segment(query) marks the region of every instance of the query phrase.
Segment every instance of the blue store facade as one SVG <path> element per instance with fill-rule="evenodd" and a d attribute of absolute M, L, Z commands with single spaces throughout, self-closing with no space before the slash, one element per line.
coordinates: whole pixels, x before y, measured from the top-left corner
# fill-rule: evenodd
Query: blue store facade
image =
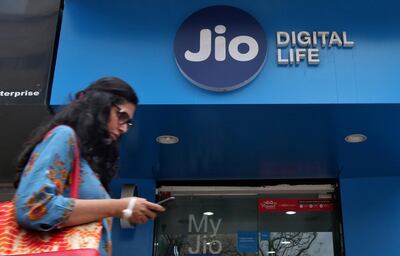
<path fill-rule="evenodd" d="M 281 180 L 311 183 L 331 179 L 340 185 L 341 208 L 345 255 L 397 255 L 400 251 L 396 243 L 391 241 L 400 232 L 400 188 L 399 153 L 400 79 L 398 75 L 400 54 L 400 20 L 398 16 L 399 4 L 393 1 L 345 1 L 325 2 L 312 0 L 300 2 L 286 0 L 188 1 L 153 1 L 65 0 L 50 102 L 51 107 L 57 108 L 67 103 L 71 95 L 101 76 L 118 76 L 132 84 L 139 96 L 141 103 L 135 117 L 137 125 L 122 139 L 121 154 L 121 170 L 113 185 L 113 191 L 117 197 L 123 184 L 136 184 L 140 195 L 154 201 L 156 185 L 161 182 L 223 182 L 247 185 L 246 181 L 268 182 Z M 124 231 L 115 224 L 114 241 L 115 255 L 123 255 L 127 251 L 135 251 L 135 255 L 152 255 L 154 229 L 152 223 Z M 156 137 L 167 134 L 179 137 L 179 143 L 172 145 L 160 145 L 155 142 Z M 364 134 L 368 139 L 362 143 L 348 143 L 343 139 L 350 134 Z"/>

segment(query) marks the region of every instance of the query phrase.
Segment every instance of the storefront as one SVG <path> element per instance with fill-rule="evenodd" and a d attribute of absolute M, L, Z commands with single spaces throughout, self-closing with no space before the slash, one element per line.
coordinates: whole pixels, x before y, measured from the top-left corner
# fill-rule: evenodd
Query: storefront
<path fill-rule="evenodd" d="M 163 186 L 158 189 L 158 193 L 162 195 L 171 195 L 176 198 L 173 203 L 167 204 L 168 211 L 159 217 L 156 223 L 155 234 L 154 255 L 299 255 L 342 255 L 342 244 L 340 230 L 340 217 L 336 208 L 335 185 L 276 185 L 274 186 L 252 187 L 241 186 L 237 187 L 214 186 Z"/>
<path fill-rule="evenodd" d="M 398 73 L 400 22 L 397 12 L 400 3 L 388 0 L 379 1 L 341 0 L 330 3 L 319 1 L 297 2 L 288 0 L 220 1 L 155 1 L 65 0 L 50 100 L 50 107 L 56 108 L 67 103 L 71 95 L 101 76 L 117 76 L 131 83 L 140 97 L 140 105 L 135 117 L 136 125 L 121 141 L 121 171 L 112 185 L 113 196 L 120 197 L 123 185 L 135 184 L 139 195 L 155 201 L 157 191 L 170 193 L 177 197 L 174 208 L 161 217 L 158 224 L 151 223 L 131 229 L 122 229 L 116 221 L 113 234 L 115 255 L 216 255 L 356 255 L 397 255 L 399 251 L 395 242 L 388 241 L 387 237 L 396 237 L 399 232 L 398 204 L 400 200 L 399 182 L 400 150 L 397 133 L 400 128 L 400 79 Z M 199 207 L 215 205 L 213 217 L 203 217 L 204 210 Z M 199 187 L 215 191 L 214 195 L 192 192 Z M 272 186 L 282 187 L 284 183 L 294 185 L 275 193 L 270 191 Z M 308 190 L 320 186 L 326 186 L 324 191 L 312 192 Z M 294 249 L 288 245 L 294 241 L 304 244 Z M 176 194 L 183 184 L 186 194 Z M 285 213 L 294 209 L 298 210 L 294 216 Z M 271 201 L 278 211 L 267 207 Z M 225 190 L 228 186 L 235 190 L 229 194 Z M 364 142 L 354 143 L 358 138 Z"/>

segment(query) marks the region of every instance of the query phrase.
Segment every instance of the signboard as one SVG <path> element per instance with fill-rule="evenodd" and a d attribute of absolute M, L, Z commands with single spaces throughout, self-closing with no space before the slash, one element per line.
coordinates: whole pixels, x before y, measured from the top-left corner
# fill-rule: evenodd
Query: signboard
<path fill-rule="evenodd" d="M 320 62 L 320 49 L 328 49 L 332 47 L 341 48 L 351 48 L 354 46 L 354 42 L 348 39 L 347 32 L 327 31 L 311 31 L 313 32 L 303 31 L 298 32 L 294 31 L 289 32 L 283 31 L 278 31 L 276 34 L 277 56 L 277 63 L 280 65 L 289 66 L 298 65 L 304 61 L 309 65 L 318 65 Z"/>
<path fill-rule="evenodd" d="M 0 51 L 0 105 L 35 104 L 42 105 L 46 104 L 49 81 L 56 35 L 57 25 L 59 16 L 60 0 L 43 0 L 39 1 L 31 0 L 21 0 L 19 1 L 0 1 L 0 28 L 1 32 Z"/>
<path fill-rule="evenodd" d="M 288 211 L 305 212 L 329 212 L 334 210 L 334 199 L 321 199 L 319 198 L 313 199 L 308 198 L 306 199 L 293 198 L 287 199 L 267 198 L 263 198 L 258 200 L 258 212 L 284 212 Z"/>
<path fill-rule="evenodd" d="M 270 237 L 270 232 L 266 231 L 262 231 L 261 233 L 260 231 L 260 241 L 268 241 Z"/>
<path fill-rule="evenodd" d="M 257 232 L 253 231 L 238 231 L 237 234 L 237 251 L 240 252 L 256 252 L 258 251 L 257 244 Z"/>
<path fill-rule="evenodd" d="M 256 19 L 246 12 L 238 8 L 229 6 L 212 6 L 200 10 L 189 16 L 182 24 L 176 34 L 174 45 L 174 52 L 177 65 L 182 74 L 190 81 L 196 85 L 204 89 L 218 92 L 235 90 L 247 84 L 255 78 L 262 68 L 264 64 L 266 56 L 266 37 L 263 29 Z"/>
<path fill-rule="evenodd" d="M 204 89 L 217 92 L 234 90 L 240 88 L 253 80 L 261 70 L 265 62 L 267 53 L 266 40 L 266 35 L 263 28 L 253 16 L 238 8 L 230 6 L 212 6 L 200 10 L 189 16 L 181 25 L 176 34 L 174 45 L 175 60 L 179 69 L 186 78 L 194 84 Z M 350 38 L 346 31 L 276 31 L 276 62 L 279 66 L 298 67 L 303 61 L 309 66 L 315 66 L 320 64 L 320 56 L 321 50 L 333 48 L 352 48 L 355 44 Z"/>

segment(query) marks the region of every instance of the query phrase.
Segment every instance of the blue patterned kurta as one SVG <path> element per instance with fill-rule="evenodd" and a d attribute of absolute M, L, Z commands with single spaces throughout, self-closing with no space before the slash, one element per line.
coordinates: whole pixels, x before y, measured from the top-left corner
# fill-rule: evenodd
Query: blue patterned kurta
<path fill-rule="evenodd" d="M 72 128 L 64 125 L 60 125 L 54 129 L 46 137 L 42 142 L 37 145 L 31 155 L 28 163 L 23 172 L 19 186 L 16 193 L 17 218 L 19 224 L 25 228 L 41 231 L 47 231 L 58 228 L 67 220 L 74 206 L 72 198 L 69 198 L 70 192 L 69 179 L 73 164 L 75 154 L 76 136 Z M 110 198 L 98 178 L 89 165 L 87 161 L 81 158 L 81 170 L 79 192 L 79 199 L 103 199 Z M 111 250 L 111 223 L 110 219 L 103 219 L 103 231 L 100 246 L 101 256 L 108 255 L 107 251 Z"/>

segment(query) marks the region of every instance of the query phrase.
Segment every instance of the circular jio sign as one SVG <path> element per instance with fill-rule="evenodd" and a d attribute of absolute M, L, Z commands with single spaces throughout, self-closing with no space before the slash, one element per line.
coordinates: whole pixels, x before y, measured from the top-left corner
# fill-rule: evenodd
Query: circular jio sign
<path fill-rule="evenodd" d="M 200 10 L 189 16 L 182 24 L 176 34 L 174 45 L 174 51 L 176 62 L 180 70 L 186 78 L 196 85 L 204 89 L 215 91 L 231 91 L 239 88 L 245 85 L 254 79 L 261 70 L 266 58 L 266 37 L 263 29 L 256 19 L 246 12 L 238 8 L 229 6 L 212 6 Z"/>

